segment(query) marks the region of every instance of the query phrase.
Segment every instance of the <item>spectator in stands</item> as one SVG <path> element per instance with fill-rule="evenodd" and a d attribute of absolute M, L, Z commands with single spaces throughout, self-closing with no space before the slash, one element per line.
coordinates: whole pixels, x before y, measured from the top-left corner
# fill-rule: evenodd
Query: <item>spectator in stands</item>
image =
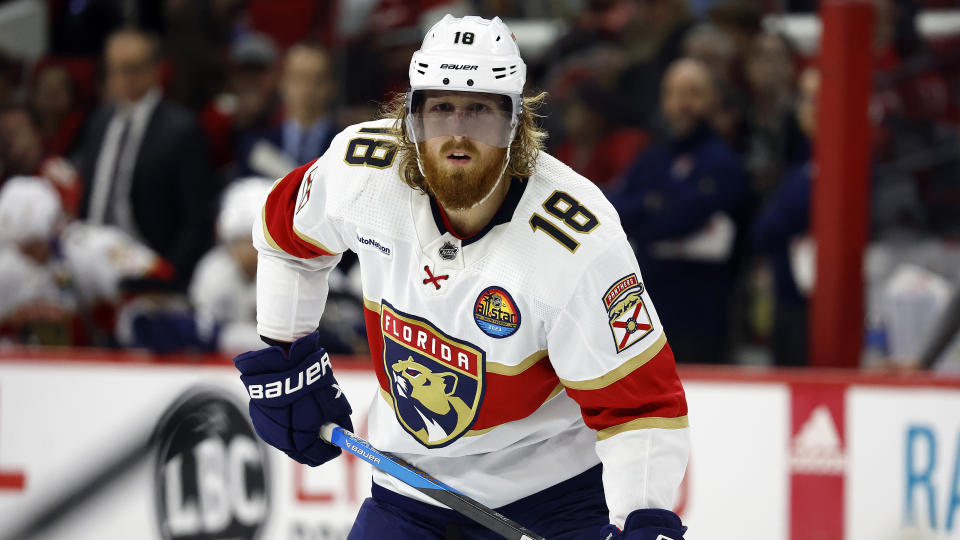
<path fill-rule="evenodd" d="M 579 84 L 569 92 L 561 108 L 566 139 L 554 150 L 553 155 L 601 187 L 606 187 L 619 178 L 648 142 L 647 134 L 640 129 L 618 126 L 619 105 L 613 93 L 598 86 L 596 82 L 590 79 Z"/>
<path fill-rule="evenodd" d="M 15 94 L 19 84 L 20 73 L 22 72 L 22 67 L 12 58 L 0 51 L 0 104 L 7 104 L 13 102 Z"/>
<path fill-rule="evenodd" d="M 616 44 L 619 40 L 619 36 L 635 15 L 637 7 L 635 2 L 620 0 L 595 0 L 584 3 L 582 9 L 573 16 L 568 29 L 551 44 L 544 54 L 543 63 L 548 67 L 562 64 L 572 57 L 576 57 L 593 48 Z M 491 17 L 497 13 L 490 13 Z"/>
<path fill-rule="evenodd" d="M 70 74 L 65 67 L 55 64 L 49 64 L 38 70 L 30 98 L 30 106 L 36 118 L 43 141 L 44 149 L 47 154 L 66 155 L 71 150 L 84 119 L 84 111 L 76 106 L 74 84 Z"/>
<path fill-rule="evenodd" d="M 756 37 L 762 31 L 763 3 L 759 0 L 719 0 L 709 11 L 710 21 L 733 40 L 735 50 L 734 55 L 737 60 L 737 65 L 735 69 L 735 77 L 742 83 L 742 61 L 747 57 Z"/>
<path fill-rule="evenodd" d="M 299 44 L 292 47 L 286 55 L 280 86 L 284 110 L 284 118 L 282 124 L 241 144 L 243 148 L 237 156 L 239 173 L 243 175 L 254 174 L 269 177 L 280 177 L 299 165 L 321 156 L 339 130 L 332 116 L 332 106 L 336 95 L 330 56 L 324 48 L 311 44 Z"/>
<path fill-rule="evenodd" d="M 6 106 L 0 110 L 0 180 L 13 176 L 32 174 L 38 168 L 43 156 L 42 142 L 34 119 L 26 107 L 16 106 Z"/>
<path fill-rule="evenodd" d="M 798 272 L 803 273 L 801 258 L 802 240 L 809 232 L 813 165 L 808 154 L 807 159 L 797 163 L 784 174 L 779 186 L 758 214 L 752 228 L 752 239 L 754 247 L 766 256 L 772 271 L 775 303 L 772 348 L 774 363 L 778 365 L 800 366 L 807 364 L 807 291 L 797 281 Z M 796 115 L 801 131 L 812 140 L 816 130 L 816 103 L 820 81 L 819 71 L 809 67 L 800 76 Z"/>
<path fill-rule="evenodd" d="M 231 72 L 229 76 L 231 96 L 235 104 L 232 110 L 233 130 L 238 140 L 251 133 L 257 133 L 274 127 L 282 121 L 282 114 L 278 92 L 278 52 L 270 37 L 263 34 L 252 33 L 239 38 L 230 49 Z"/>
<path fill-rule="evenodd" d="M 247 33 L 237 38 L 230 48 L 226 90 L 206 106 L 201 113 L 201 122 L 206 133 L 210 139 L 213 162 L 218 169 L 230 165 L 225 174 L 228 179 L 238 176 L 233 156 L 241 154 L 241 143 L 248 144 L 249 140 L 274 127 L 282 121 L 282 113 L 277 92 L 278 79 L 277 50 L 269 36 L 257 33 Z"/>
<path fill-rule="evenodd" d="M 736 46 L 732 37 L 711 23 L 701 23 L 691 28 L 684 36 L 682 47 L 683 56 L 701 61 L 711 72 L 716 82 L 723 85 L 730 86 L 734 85 L 737 56 Z"/>
<path fill-rule="evenodd" d="M 658 312 L 670 334 L 671 345 L 679 362 L 724 362 L 727 358 L 725 338 L 728 332 L 728 306 L 736 265 L 736 238 L 746 191 L 746 177 L 739 158 L 710 127 L 709 118 L 718 97 L 709 69 L 697 60 L 683 59 L 672 64 L 664 77 L 661 106 L 669 128 L 669 140 L 642 153 L 624 176 L 624 186 L 610 197 L 620 215 L 624 229 L 633 241 L 644 277 L 658 298 Z"/>
<path fill-rule="evenodd" d="M 808 152 L 800 147 L 806 144 L 805 137 L 798 136 L 798 129 L 795 119 L 795 61 L 791 46 L 785 36 L 773 33 L 761 33 L 756 38 L 745 61 L 746 75 L 750 96 L 748 115 L 750 138 L 746 160 L 755 190 L 762 194 L 769 193 L 777 183 L 784 167 L 800 158 L 805 159 Z"/>
<path fill-rule="evenodd" d="M 82 183 L 76 170 L 68 160 L 55 153 L 45 152 L 40 127 L 36 118 L 26 106 L 11 105 L 0 109 L 0 185 L 6 179 L 14 176 L 33 175 L 41 176 L 49 180 L 60 196 L 62 205 L 69 218 L 76 216 L 82 189 Z"/>
<path fill-rule="evenodd" d="M 637 11 L 622 30 L 620 39 L 631 64 L 623 72 L 619 84 L 624 120 L 634 125 L 651 129 L 663 76 L 669 65 L 681 56 L 683 37 L 693 24 L 686 0 L 647 0 L 635 3 Z"/>
<path fill-rule="evenodd" d="M 173 68 L 169 73 L 166 81 L 166 93 L 169 98 L 195 111 L 202 109 L 226 84 L 227 68 L 224 57 L 231 39 L 241 31 L 240 21 L 247 1 L 236 0 L 198 1 L 164 0 L 161 19 L 166 28 L 163 34 L 163 49 Z"/>
<path fill-rule="evenodd" d="M 92 223 L 116 225 L 151 248 L 169 261 L 177 271 L 171 288 L 184 289 L 196 262 L 212 241 L 212 209 L 218 185 L 209 163 L 206 142 L 191 113 L 179 105 L 163 98 L 159 85 L 157 41 L 138 29 L 123 29 L 110 36 L 104 54 L 106 77 L 107 102 L 93 113 L 81 147 L 75 158 L 87 185 L 81 207 L 81 216 Z M 162 285 L 143 283 L 142 286 L 158 287 Z"/>
<path fill-rule="evenodd" d="M 683 46 L 684 57 L 698 60 L 711 71 L 717 91 L 717 99 L 710 120 L 715 131 L 740 154 L 746 149 L 747 126 L 746 121 L 747 97 L 738 84 L 738 74 L 739 60 L 735 41 L 727 32 L 710 23 L 702 23 L 690 29 L 684 37 Z"/>

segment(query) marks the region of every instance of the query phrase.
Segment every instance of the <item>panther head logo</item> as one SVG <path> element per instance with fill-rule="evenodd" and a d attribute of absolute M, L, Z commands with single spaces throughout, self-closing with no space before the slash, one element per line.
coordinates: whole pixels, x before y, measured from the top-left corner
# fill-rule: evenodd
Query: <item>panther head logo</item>
<path fill-rule="evenodd" d="M 455 373 L 449 372 L 435 373 L 430 369 L 409 356 L 406 360 L 397 361 L 390 367 L 394 373 L 395 398 L 398 411 L 415 435 L 424 442 L 431 443 L 443 440 L 456 433 L 461 433 L 473 419 L 473 413 L 470 407 L 459 397 L 455 393 L 459 379 Z"/>
<path fill-rule="evenodd" d="M 641 292 L 637 291 L 638 292 L 633 292 L 627 295 L 621 300 L 612 306 L 609 310 L 609 317 L 612 319 L 618 319 L 622 316 L 629 310 L 638 304 L 642 302 Z"/>

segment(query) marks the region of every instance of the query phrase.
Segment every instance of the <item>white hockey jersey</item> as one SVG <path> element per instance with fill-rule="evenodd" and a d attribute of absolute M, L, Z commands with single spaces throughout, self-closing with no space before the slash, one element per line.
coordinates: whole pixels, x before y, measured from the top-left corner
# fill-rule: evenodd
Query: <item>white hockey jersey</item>
<path fill-rule="evenodd" d="M 396 454 L 490 507 L 499 507 L 572 477 L 602 462 L 604 487 L 612 521 L 620 526 L 633 508 L 671 508 L 686 465 L 689 445 L 686 401 L 669 345 L 615 211 L 594 185 L 545 153 L 540 154 L 532 178 L 513 181 L 502 207 L 484 230 L 469 238 L 458 238 L 434 200 L 399 179 L 390 119 L 355 125 L 339 133 L 324 156 L 291 172 L 276 183 L 265 203 L 261 222 L 254 225 L 254 242 L 260 253 L 257 290 L 258 330 L 262 336 L 290 342 L 314 330 L 322 313 L 327 292 L 326 275 L 346 249 L 356 252 L 360 261 L 368 337 L 380 390 L 372 400 L 369 438 L 376 447 Z M 403 484 L 375 470 L 374 482 L 410 497 L 436 504 Z"/>

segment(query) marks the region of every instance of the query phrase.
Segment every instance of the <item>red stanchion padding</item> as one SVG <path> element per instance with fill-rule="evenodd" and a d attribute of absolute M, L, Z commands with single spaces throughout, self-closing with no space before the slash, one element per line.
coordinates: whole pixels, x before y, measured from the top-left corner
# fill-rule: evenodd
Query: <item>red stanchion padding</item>
<path fill-rule="evenodd" d="M 858 365 L 862 348 L 864 319 L 862 261 L 868 230 L 868 192 L 870 128 L 868 118 L 868 104 L 871 88 L 873 6 L 868 0 L 827 0 L 820 5 L 823 28 L 820 57 L 821 82 L 814 153 L 816 168 L 812 197 L 811 224 L 817 247 L 816 282 L 810 312 L 810 364 L 817 366 L 852 367 Z"/>

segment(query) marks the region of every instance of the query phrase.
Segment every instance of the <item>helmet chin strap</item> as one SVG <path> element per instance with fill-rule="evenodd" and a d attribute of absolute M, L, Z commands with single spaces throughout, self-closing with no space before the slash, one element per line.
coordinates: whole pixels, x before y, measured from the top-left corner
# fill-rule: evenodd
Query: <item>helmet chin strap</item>
<path fill-rule="evenodd" d="M 507 151 L 502 168 L 497 180 L 485 196 L 480 199 L 480 200 L 469 207 L 471 209 L 476 208 L 488 200 L 496 191 L 499 186 L 502 182 L 505 171 L 509 162 L 510 152 L 510 148 L 508 145 Z"/>
<path fill-rule="evenodd" d="M 420 172 L 423 177 L 426 178 L 426 174 L 424 170 L 422 162 L 422 158 L 419 149 L 419 144 L 414 142 L 414 146 L 416 153 L 417 161 L 417 165 Z"/>
<path fill-rule="evenodd" d="M 500 173 L 496 182 L 485 196 L 478 202 L 470 206 L 470 209 L 476 208 L 488 200 L 495 192 L 503 180 L 503 177 L 510 160 L 510 149 L 516 133 L 517 125 L 514 124 L 510 132 L 510 136 L 506 146 L 506 153 Z"/>

